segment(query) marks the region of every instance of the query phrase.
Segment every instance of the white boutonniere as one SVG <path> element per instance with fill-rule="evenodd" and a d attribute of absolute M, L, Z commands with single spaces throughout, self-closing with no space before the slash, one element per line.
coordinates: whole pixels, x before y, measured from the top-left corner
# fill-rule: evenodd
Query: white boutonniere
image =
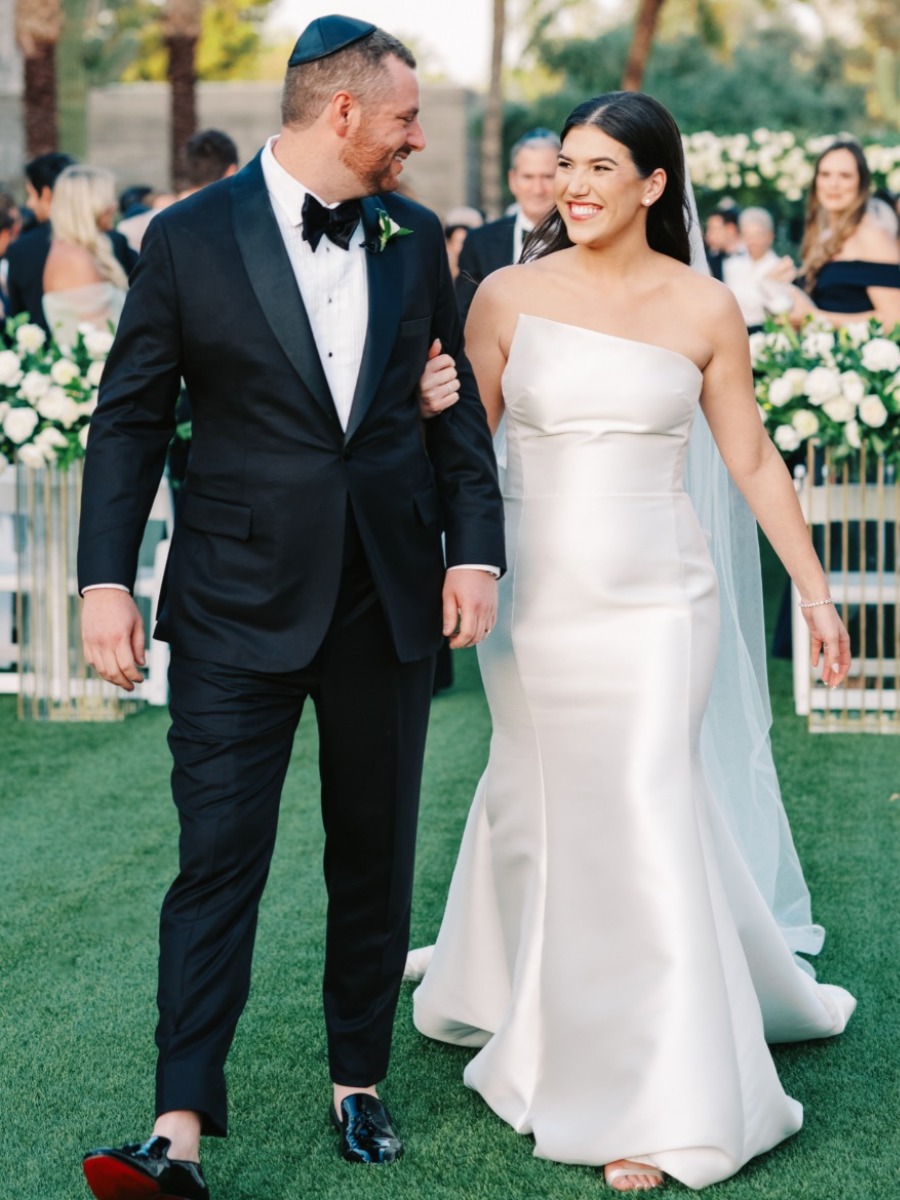
<path fill-rule="evenodd" d="M 380 208 L 377 211 L 377 236 L 365 245 L 372 252 L 382 252 L 393 238 L 411 234 L 413 231 L 403 227 L 393 220 L 384 209 Z"/>

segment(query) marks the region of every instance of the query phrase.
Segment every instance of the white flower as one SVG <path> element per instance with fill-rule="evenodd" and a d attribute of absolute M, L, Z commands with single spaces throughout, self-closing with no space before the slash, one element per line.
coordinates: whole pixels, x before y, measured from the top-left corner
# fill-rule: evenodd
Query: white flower
<path fill-rule="evenodd" d="M 751 360 L 755 366 L 764 352 L 767 344 L 766 334 L 758 330 L 749 336 L 749 341 Z"/>
<path fill-rule="evenodd" d="M 842 396 L 840 376 L 836 370 L 828 367 L 817 367 L 808 373 L 805 383 L 805 391 L 814 405 L 820 405 L 829 400 Z"/>
<path fill-rule="evenodd" d="M 792 348 L 790 340 L 785 333 L 779 331 L 771 334 L 764 334 L 766 344 L 771 351 L 775 353 L 790 351 Z"/>
<path fill-rule="evenodd" d="M 803 394 L 805 390 L 807 377 L 807 371 L 802 368 L 789 368 L 783 373 L 783 378 L 791 384 L 791 396 L 797 397 Z"/>
<path fill-rule="evenodd" d="M 113 335 L 107 330 L 95 329 L 91 328 L 84 333 L 84 342 L 85 348 L 92 359 L 102 359 L 108 354 L 113 342 Z"/>
<path fill-rule="evenodd" d="M 840 380 L 841 390 L 844 397 L 848 400 L 855 404 L 859 404 L 862 400 L 865 394 L 865 382 L 859 374 L 853 371 L 846 371 L 841 373 Z"/>
<path fill-rule="evenodd" d="M 69 359 L 65 358 L 61 358 L 52 365 L 50 372 L 50 376 L 53 382 L 59 386 L 64 387 L 80 377 L 80 371 L 77 365 Z"/>
<path fill-rule="evenodd" d="M 57 422 L 67 428 L 71 427 L 84 413 L 83 408 L 60 387 L 52 387 L 45 396 L 37 402 L 36 408 L 41 417 L 47 420 Z"/>
<path fill-rule="evenodd" d="M 48 393 L 52 383 L 48 376 L 38 371 L 29 371 L 24 377 L 20 386 L 19 395 L 30 402 L 36 402 Z"/>
<path fill-rule="evenodd" d="M 46 333 L 40 326 L 33 324 L 24 324 L 16 330 L 16 341 L 20 350 L 26 353 L 34 353 L 41 349 L 46 340 Z"/>
<path fill-rule="evenodd" d="M 32 409 L 24 406 L 10 409 L 3 421 L 2 430 L 10 440 L 18 446 L 27 441 L 32 435 L 39 422 L 38 414 Z"/>
<path fill-rule="evenodd" d="M 859 418 L 867 425 L 875 429 L 884 425 L 888 417 L 888 411 L 880 398 L 873 393 L 865 397 L 859 406 Z"/>
<path fill-rule="evenodd" d="M 102 376 L 105 364 L 103 360 L 94 360 L 89 367 L 86 376 L 87 381 L 90 386 L 95 388 L 99 386 Z"/>
<path fill-rule="evenodd" d="M 806 439 L 817 433 L 820 427 L 819 419 L 815 413 L 807 409 L 801 409 L 792 416 L 791 423 L 801 438 Z"/>
<path fill-rule="evenodd" d="M 82 449 L 86 450 L 89 433 L 89 425 L 84 425 L 78 434 L 78 438 L 81 445 Z"/>
<path fill-rule="evenodd" d="M 50 452 L 54 449 L 60 449 L 68 446 L 68 441 L 64 434 L 59 430 L 51 426 L 47 426 L 34 438 L 33 444 L 41 448 L 41 449 L 50 460 L 53 456 Z"/>
<path fill-rule="evenodd" d="M 0 351 L 0 385 L 15 387 L 23 378 L 18 354 L 11 350 Z"/>
<path fill-rule="evenodd" d="M 855 419 L 848 422 L 844 428 L 844 433 L 848 444 L 854 449 L 861 449 L 861 440 L 859 426 Z"/>
<path fill-rule="evenodd" d="M 854 418 L 856 411 L 856 405 L 843 396 L 839 396 L 823 403 L 823 410 L 830 419 L 839 423 L 845 423 Z"/>
<path fill-rule="evenodd" d="M 48 458 L 40 447 L 33 444 L 21 445 L 17 451 L 17 457 L 19 461 L 32 468 L 39 468 L 44 466 L 48 462 Z"/>
<path fill-rule="evenodd" d="M 79 404 L 79 414 L 82 416 L 91 416 L 97 407 L 98 397 L 96 389 L 90 393 L 89 397 Z"/>
<path fill-rule="evenodd" d="M 862 347 L 862 361 L 867 370 L 874 371 L 896 371 L 900 366 L 900 346 L 885 338 L 873 338 Z"/>
<path fill-rule="evenodd" d="M 845 329 L 850 342 L 854 346 L 859 346 L 869 338 L 869 326 L 867 322 L 853 322 L 846 325 Z"/>
<path fill-rule="evenodd" d="M 8 402 L 4 401 L 0 403 L 0 427 L 11 407 L 11 406 Z"/>
<path fill-rule="evenodd" d="M 792 425 L 781 425 L 775 431 L 774 436 L 774 440 L 777 446 L 782 450 L 788 452 L 796 450 L 801 445 L 801 438 Z"/>
<path fill-rule="evenodd" d="M 793 389 L 791 381 L 787 379 L 785 374 L 772 380 L 769 389 L 769 400 L 772 405 L 776 407 L 780 407 L 787 403 L 794 395 Z"/>
<path fill-rule="evenodd" d="M 830 360 L 834 347 L 834 334 L 827 331 L 808 332 L 802 341 L 802 352 L 807 356 L 813 358 L 822 358 Z"/>

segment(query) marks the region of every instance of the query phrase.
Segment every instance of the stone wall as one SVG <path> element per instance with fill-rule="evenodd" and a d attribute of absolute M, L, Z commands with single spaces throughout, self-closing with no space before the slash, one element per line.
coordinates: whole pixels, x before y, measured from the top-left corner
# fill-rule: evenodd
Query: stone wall
<path fill-rule="evenodd" d="M 8 184 L 20 181 L 24 152 L 21 103 L 22 77 L 21 57 L 16 46 L 14 34 L 14 7 L 10 0 L 0 0 L 0 183 Z"/>
<path fill-rule="evenodd" d="M 168 87 L 164 84 L 117 84 L 91 92 L 89 110 L 88 161 L 113 169 L 121 186 L 144 183 L 164 191 L 168 188 Z M 425 152 L 411 156 L 403 173 L 404 186 L 414 197 L 441 214 L 457 204 L 470 203 L 475 191 L 475 165 L 469 145 L 469 132 L 476 98 L 469 90 L 447 86 L 427 86 L 422 89 L 422 121 L 428 143 Z M 200 83 L 198 90 L 198 114 L 200 127 L 217 127 L 230 135 L 238 146 L 242 162 L 247 161 L 279 126 L 280 85 L 273 83 Z"/>

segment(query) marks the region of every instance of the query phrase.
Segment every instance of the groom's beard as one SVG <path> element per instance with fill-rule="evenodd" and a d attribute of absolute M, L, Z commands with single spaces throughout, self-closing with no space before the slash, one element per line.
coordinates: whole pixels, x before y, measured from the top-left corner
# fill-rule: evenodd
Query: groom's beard
<path fill-rule="evenodd" d="M 383 147 L 374 146 L 360 139 L 343 147 L 340 154 L 340 162 L 359 180 L 363 190 L 362 194 L 369 195 L 396 190 L 399 184 L 399 171 L 395 162 L 395 156 L 402 155 L 404 159 L 412 152 L 412 148 L 406 145 L 386 151 Z"/>

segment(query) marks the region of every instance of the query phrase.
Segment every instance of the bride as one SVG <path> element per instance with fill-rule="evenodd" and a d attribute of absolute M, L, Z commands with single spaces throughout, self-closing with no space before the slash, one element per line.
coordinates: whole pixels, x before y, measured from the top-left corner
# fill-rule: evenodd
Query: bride
<path fill-rule="evenodd" d="M 463 1078 L 516 1131 L 533 1134 L 537 1156 L 604 1167 L 608 1184 L 619 1191 L 655 1188 L 667 1174 L 696 1189 L 726 1178 L 801 1127 L 802 1107 L 783 1092 L 766 1043 L 829 1036 L 844 1028 L 855 1002 L 842 988 L 819 984 L 793 949 L 817 950 L 822 933 L 803 916 L 807 898 L 773 780 L 760 811 L 743 811 L 743 789 L 768 751 L 761 699 L 758 742 L 738 764 L 737 751 L 755 737 L 741 688 L 753 666 L 721 685 L 726 642 L 742 645 L 741 604 L 717 578 L 717 537 L 732 501 L 721 502 L 704 529 L 682 484 L 689 445 L 707 426 L 729 471 L 797 587 L 825 685 L 838 686 L 850 666 L 849 643 L 808 536 L 789 475 L 759 420 L 742 317 L 727 288 L 692 271 L 681 139 L 670 113 L 645 94 L 613 93 L 579 105 L 564 126 L 556 180 L 556 209 L 534 234 L 532 260 L 491 274 L 476 293 L 467 327 L 468 351 L 493 429 L 505 411 L 508 445 L 504 487 L 510 571 L 502 582 L 499 622 L 479 656 L 493 724 L 489 762 L 472 806 L 437 943 L 414 1002 L 416 1028 L 430 1037 L 478 1048 Z M 775 830 L 762 852 L 754 842 L 763 823 Z"/>

